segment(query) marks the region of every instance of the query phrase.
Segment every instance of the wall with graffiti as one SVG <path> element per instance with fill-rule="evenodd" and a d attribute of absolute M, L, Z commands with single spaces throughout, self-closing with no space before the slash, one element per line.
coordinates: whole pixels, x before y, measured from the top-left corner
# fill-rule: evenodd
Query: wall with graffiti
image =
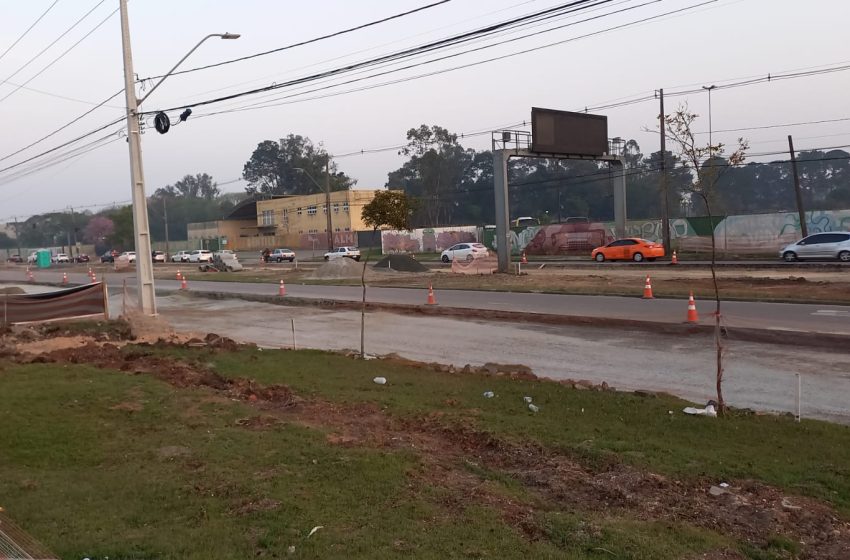
<path fill-rule="evenodd" d="M 427 228 L 408 231 L 381 231 L 381 238 L 382 252 L 386 254 L 393 253 L 427 253 L 440 252 L 457 243 L 466 242 L 474 242 L 478 241 L 477 228 L 473 226 L 461 226 L 459 227 L 435 228 Z"/>

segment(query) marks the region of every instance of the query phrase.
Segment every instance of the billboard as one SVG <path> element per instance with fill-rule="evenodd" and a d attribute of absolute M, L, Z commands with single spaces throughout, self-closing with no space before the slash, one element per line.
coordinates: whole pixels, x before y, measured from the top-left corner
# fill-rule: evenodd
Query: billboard
<path fill-rule="evenodd" d="M 531 150 L 537 153 L 596 157 L 606 155 L 609 151 L 608 141 L 607 116 L 554 110 L 533 107 L 532 112 L 532 143 Z"/>

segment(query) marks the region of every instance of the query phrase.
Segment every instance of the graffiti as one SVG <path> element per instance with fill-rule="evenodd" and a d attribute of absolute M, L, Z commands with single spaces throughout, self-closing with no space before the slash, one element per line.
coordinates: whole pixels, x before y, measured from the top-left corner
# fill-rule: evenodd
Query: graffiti
<path fill-rule="evenodd" d="M 477 228 L 470 226 L 451 228 L 434 228 L 418 229 L 410 231 L 381 231 L 382 253 L 413 252 L 439 252 L 461 242 L 475 242 L 477 238 Z"/>

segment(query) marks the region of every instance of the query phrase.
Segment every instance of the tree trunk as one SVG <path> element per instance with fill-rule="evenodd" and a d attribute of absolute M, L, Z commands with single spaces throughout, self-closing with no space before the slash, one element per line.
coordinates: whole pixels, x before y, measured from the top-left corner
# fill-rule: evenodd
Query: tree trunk
<path fill-rule="evenodd" d="M 721 327 L 721 302 L 720 298 L 716 272 L 716 243 L 714 231 L 713 217 L 707 195 L 702 195 L 705 204 L 709 220 L 709 225 L 711 229 L 711 271 L 716 305 L 714 314 L 715 320 L 716 371 L 716 390 L 717 396 L 718 412 L 722 414 L 725 410 L 725 403 L 722 390 L 723 373 L 722 356 Z"/>

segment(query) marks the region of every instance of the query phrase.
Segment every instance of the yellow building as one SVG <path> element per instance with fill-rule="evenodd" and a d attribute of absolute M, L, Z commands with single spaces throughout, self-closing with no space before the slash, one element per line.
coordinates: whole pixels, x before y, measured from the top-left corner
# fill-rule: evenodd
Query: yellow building
<path fill-rule="evenodd" d="M 322 193 L 309 195 L 283 197 L 257 201 L 257 228 L 261 235 L 269 236 L 308 235 L 317 235 L 324 238 L 328 231 L 326 195 Z M 334 234 L 361 231 L 370 229 L 363 223 L 362 214 L 363 207 L 375 197 L 376 190 L 357 190 L 336 191 L 330 193 L 330 225 Z"/>

